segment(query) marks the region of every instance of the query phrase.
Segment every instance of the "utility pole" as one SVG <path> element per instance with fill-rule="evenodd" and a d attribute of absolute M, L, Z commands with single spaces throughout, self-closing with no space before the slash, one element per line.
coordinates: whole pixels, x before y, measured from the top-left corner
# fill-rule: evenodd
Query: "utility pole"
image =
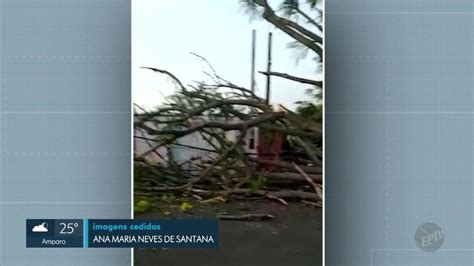
<path fill-rule="evenodd" d="M 270 96 L 271 78 L 271 74 L 270 76 L 272 61 L 272 38 L 272 34 L 273 33 L 269 32 L 268 37 L 268 50 L 267 69 L 267 75 L 266 94 L 266 103 L 268 104 L 270 101 Z"/>
<path fill-rule="evenodd" d="M 252 49 L 251 56 L 251 82 L 250 86 L 252 94 L 253 93 L 255 93 L 255 61 L 256 35 L 256 31 L 254 28 L 252 31 L 252 44 L 251 51 Z M 253 151 L 256 147 L 257 143 L 256 138 L 257 140 L 256 133 L 257 133 L 255 129 L 254 128 L 250 128 L 247 133 L 249 138 L 248 141 L 247 147 L 251 150 Z M 251 107 L 250 111 L 252 115 L 255 115 L 256 111 L 255 109 Z"/>
<path fill-rule="evenodd" d="M 254 28 L 252 31 L 252 44 L 251 51 L 252 49 L 251 56 L 251 82 L 250 87 L 252 92 L 254 93 L 255 91 L 255 55 L 256 37 L 256 31 Z"/>

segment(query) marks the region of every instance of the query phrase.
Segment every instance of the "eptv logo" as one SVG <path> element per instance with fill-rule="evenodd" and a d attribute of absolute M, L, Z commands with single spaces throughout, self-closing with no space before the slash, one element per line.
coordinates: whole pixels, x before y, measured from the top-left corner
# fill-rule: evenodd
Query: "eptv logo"
<path fill-rule="evenodd" d="M 417 228 L 415 235 L 415 240 L 419 249 L 428 252 L 432 252 L 440 248 L 444 241 L 444 233 L 443 229 L 439 226 L 433 223 L 426 223 Z"/>

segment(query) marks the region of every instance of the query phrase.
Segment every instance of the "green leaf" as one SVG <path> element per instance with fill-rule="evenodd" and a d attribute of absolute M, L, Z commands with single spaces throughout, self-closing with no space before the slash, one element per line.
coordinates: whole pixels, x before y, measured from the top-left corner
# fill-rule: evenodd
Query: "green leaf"
<path fill-rule="evenodd" d="M 194 207 L 189 203 L 184 201 L 180 206 L 181 207 L 179 207 L 182 212 L 185 212 L 190 209 Z"/>
<path fill-rule="evenodd" d="M 151 207 L 151 205 L 149 201 L 145 200 L 139 200 L 139 201 L 135 203 L 134 210 L 134 211 L 138 213 L 142 213 L 148 211 Z"/>

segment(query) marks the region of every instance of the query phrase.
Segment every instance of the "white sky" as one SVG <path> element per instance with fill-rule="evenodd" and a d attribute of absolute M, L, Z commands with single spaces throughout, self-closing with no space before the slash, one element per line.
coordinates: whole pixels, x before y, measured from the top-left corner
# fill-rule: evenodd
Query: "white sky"
<path fill-rule="evenodd" d="M 206 58 L 213 66 L 219 75 L 235 84 L 249 88 L 250 78 L 251 33 L 253 28 L 257 30 L 256 60 L 256 71 L 266 71 L 267 49 L 267 36 L 269 31 L 273 31 L 273 55 L 272 70 L 309 78 L 318 78 L 315 62 L 311 59 L 313 55 L 309 55 L 306 59 L 296 62 L 297 51 L 287 48 L 287 44 L 293 40 L 262 19 L 252 20 L 237 0 L 132 0 L 132 86 L 134 102 L 150 109 L 164 102 L 164 96 L 172 94 L 175 88 L 168 79 L 149 70 L 139 68 L 143 66 L 154 67 L 168 70 L 177 76 L 186 84 L 196 80 L 208 80 L 203 71 L 209 71 L 205 64 L 189 53 L 193 52 Z M 293 109 L 295 101 L 309 98 L 304 92 L 308 86 L 274 77 L 272 80 L 271 103 L 280 103 Z M 266 79 L 263 75 L 256 73 L 257 95 L 265 96 Z"/>

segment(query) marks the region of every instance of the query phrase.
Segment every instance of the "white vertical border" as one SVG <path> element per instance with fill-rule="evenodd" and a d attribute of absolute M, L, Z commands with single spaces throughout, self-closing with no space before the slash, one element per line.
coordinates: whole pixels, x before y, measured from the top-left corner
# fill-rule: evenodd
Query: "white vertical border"
<path fill-rule="evenodd" d="M 130 56 L 131 54 L 130 61 L 130 97 L 131 101 L 130 106 L 130 113 L 131 118 L 130 123 L 131 127 L 130 129 L 131 135 L 130 146 L 131 150 L 130 151 L 131 155 L 130 162 L 130 177 L 131 175 L 130 187 L 131 191 L 130 192 L 130 218 L 134 220 L 134 113 L 133 82 L 133 59 L 134 61 L 133 52 L 133 0 L 130 0 Z M 133 266 L 134 264 L 134 248 L 131 248 L 130 251 L 131 252 L 130 257 L 131 258 L 130 265 Z"/>
<path fill-rule="evenodd" d="M 326 237 L 325 230 L 326 220 L 325 222 L 326 200 L 325 194 L 327 183 L 326 185 L 325 174 L 326 155 L 325 148 L 326 144 L 325 131 L 326 115 L 325 117 L 326 109 L 325 111 L 326 106 L 325 99 L 326 91 L 325 93 L 326 83 L 326 75 L 325 66 L 327 58 L 326 57 L 326 51 L 325 47 L 326 39 L 326 10 L 325 8 L 326 0 L 322 0 L 322 25 L 323 33 L 322 31 L 323 41 L 322 45 L 323 53 L 322 78 L 323 82 L 322 90 L 323 118 L 323 132 L 322 139 L 323 137 L 322 153 L 323 163 L 322 167 L 323 185 L 323 205 L 322 203 L 323 208 L 322 235 L 323 235 L 322 242 L 322 265 L 325 266 L 325 239 Z"/>

